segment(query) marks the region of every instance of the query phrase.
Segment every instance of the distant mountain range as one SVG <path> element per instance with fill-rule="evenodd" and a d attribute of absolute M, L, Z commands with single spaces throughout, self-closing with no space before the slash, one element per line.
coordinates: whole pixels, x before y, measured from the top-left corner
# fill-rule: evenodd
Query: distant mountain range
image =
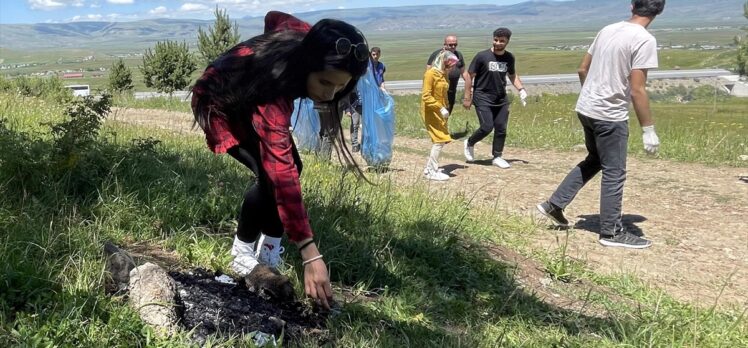
<path fill-rule="evenodd" d="M 441 5 L 329 10 L 294 14 L 302 19 L 313 23 L 322 18 L 337 18 L 350 22 L 365 32 L 376 31 L 395 31 L 433 29 L 446 29 L 455 30 L 489 28 L 504 26 L 520 29 L 574 28 L 593 29 L 610 22 L 628 17 L 628 0 L 584 0 L 558 1 L 536 0 L 507 6 L 485 5 Z M 12 24 L 0 25 L 0 47 L 15 50 L 37 49 L 127 47 L 135 48 L 152 46 L 156 41 L 173 40 L 195 42 L 199 26 L 206 28 L 212 24 L 213 20 L 173 19 L 156 19 L 128 22 L 91 22 Z M 656 27 L 691 27 L 748 25 L 748 21 L 743 16 L 743 0 L 668 0 L 665 11 L 656 21 Z M 263 17 L 231 18 L 238 23 L 243 39 L 262 32 Z"/>

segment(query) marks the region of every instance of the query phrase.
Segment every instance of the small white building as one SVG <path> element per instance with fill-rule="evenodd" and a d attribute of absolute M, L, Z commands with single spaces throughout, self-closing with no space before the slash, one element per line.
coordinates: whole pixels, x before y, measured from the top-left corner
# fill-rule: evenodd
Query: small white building
<path fill-rule="evenodd" d="M 90 94 L 90 86 L 88 85 L 66 85 L 65 87 L 70 89 L 73 93 L 74 96 L 89 96 Z"/>

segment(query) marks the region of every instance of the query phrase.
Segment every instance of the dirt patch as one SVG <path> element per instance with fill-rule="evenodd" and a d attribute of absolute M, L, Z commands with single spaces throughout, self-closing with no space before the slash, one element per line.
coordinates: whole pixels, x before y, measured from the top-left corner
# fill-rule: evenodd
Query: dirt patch
<path fill-rule="evenodd" d="M 257 343 L 264 341 L 272 342 L 282 338 L 284 342 L 294 342 L 303 338 L 307 342 L 311 340 L 321 345 L 329 341 L 329 332 L 324 326 L 328 314 L 317 311 L 310 305 L 295 300 L 294 291 L 288 278 L 265 266 L 259 265 L 245 278 L 235 278 L 228 275 L 200 268 L 192 269 L 180 267 L 179 258 L 175 253 L 165 250 L 158 245 L 145 242 L 131 245 L 124 249 L 108 242 L 103 245 L 107 258 L 108 279 L 106 286 L 109 293 L 123 295 L 135 301 L 140 315 L 159 332 L 173 332 L 177 330 L 190 332 L 190 338 L 201 347 L 211 335 L 216 341 L 239 336 L 250 337 Z M 139 303 L 159 303 L 163 305 L 144 308 Z M 162 285 L 173 282 L 174 286 L 166 289 Z M 132 277 L 138 278 L 134 283 Z"/>
<path fill-rule="evenodd" d="M 627 229 L 643 234 L 655 243 L 649 250 L 634 251 L 600 246 L 597 242 L 599 227 L 599 195 L 600 175 L 589 182 L 567 209 L 567 215 L 576 223 L 569 236 L 568 255 L 586 262 L 593 271 L 603 273 L 632 273 L 651 285 L 665 290 L 676 298 L 704 305 L 733 303 L 748 307 L 748 185 L 738 179 L 746 169 L 727 167 L 716 167 L 652 159 L 630 157 L 628 161 L 628 177 L 625 190 L 623 222 Z M 559 248 L 556 238 L 559 232 L 546 227 L 546 222 L 536 211 L 535 205 L 547 199 L 571 168 L 585 157 L 585 152 L 538 150 L 506 148 L 506 158 L 514 166 L 506 171 L 490 165 L 490 145 L 476 144 L 476 156 L 483 162 L 466 164 L 462 156 L 462 142 L 446 145 L 441 165 L 452 178 L 447 182 L 429 184 L 430 189 L 464 193 L 468 197 L 474 197 L 472 203 L 492 207 L 497 206 L 498 210 L 537 218 L 541 232 L 532 236 L 534 247 L 554 251 Z M 396 152 L 392 166 L 404 170 L 391 178 L 404 185 L 411 185 L 420 179 L 430 143 L 426 139 L 396 138 L 395 147 L 404 149 Z M 413 154 L 416 148 L 422 154 Z"/>
<path fill-rule="evenodd" d="M 226 283 L 217 280 L 221 275 L 201 268 L 185 272 L 168 272 L 176 282 L 181 306 L 181 323 L 188 331 L 192 329 L 192 336 L 201 346 L 209 335 L 219 334 L 223 337 L 251 334 L 258 331 L 276 338 L 283 337 L 284 342 L 293 342 L 302 338 L 306 340 L 315 337 L 320 345 L 328 340 L 328 331 L 324 329 L 325 316 L 314 312 L 307 306 L 295 301 L 270 301 L 249 290 L 241 280 L 231 279 L 232 283 Z"/>
<path fill-rule="evenodd" d="M 624 223 L 629 230 L 642 233 L 655 243 L 651 249 L 635 251 L 603 247 L 597 243 L 600 177 L 591 180 L 567 209 L 567 215 L 577 223 L 570 231 L 567 255 L 584 261 L 591 270 L 602 274 L 619 273 L 633 274 L 652 286 L 663 289 L 676 298 L 706 306 L 717 303 L 748 306 L 748 185 L 739 179 L 746 174 L 745 168 L 683 163 L 657 159 L 629 157 L 624 200 Z M 490 146 L 479 142 L 475 149 L 478 163 L 465 163 L 462 154 L 462 142 L 456 142 L 445 147 L 440 164 L 451 178 L 448 182 L 429 183 L 429 190 L 463 193 L 468 197 L 473 197 L 472 204 L 498 208 L 500 212 L 523 215 L 539 219 L 538 232 L 532 235 L 532 247 L 554 252 L 558 248 L 557 231 L 546 228 L 546 221 L 539 218 L 534 206 L 548 197 L 572 167 L 584 158 L 585 152 L 506 148 L 506 157 L 513 167 L 505 171 L 490 165 Z M 398 185 L 409 186 L 423 181 L 422 172 L 430 146 L 429 140 L 396 137 L 391 172 L 385 173 Z M 191 132 L 191 114 L 150 110 L 134 110 L 118 109 L 110 120 L 139 124 L 180 132 Z"/>

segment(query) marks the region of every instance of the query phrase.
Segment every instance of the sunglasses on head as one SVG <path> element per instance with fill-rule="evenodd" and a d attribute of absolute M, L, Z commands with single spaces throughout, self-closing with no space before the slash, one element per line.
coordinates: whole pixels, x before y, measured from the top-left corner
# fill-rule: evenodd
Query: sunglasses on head
<path fill-rule="evenodd" d="M 336 48 L 337 54 L 342 55 L 348 55 L 352 51 L 355 58 L 360 61 L 365 61 L 369 59 L 369 49 L 366 43 L 362 42 L 357 44 L 352 44 L 348 38 L 339 38 L 336 42 Z"/>

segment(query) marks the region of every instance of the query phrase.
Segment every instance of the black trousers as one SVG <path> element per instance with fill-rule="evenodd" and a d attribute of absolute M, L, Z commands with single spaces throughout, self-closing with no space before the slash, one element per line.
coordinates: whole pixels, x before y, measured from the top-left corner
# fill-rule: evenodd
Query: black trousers
<path fill-rule="evenodd" d="M 448 101 L 449 105 L 448 106 L 448 110 L 451 115 L 456 99 L 456 88 L 457 82 L 455 82 L 454 85 L 454 90 L 451 83 L 450 82 L 450 86 L 448 90 Z"/>
<path fill-rule="evenodd" d="M 261 163 L 259 140 L 243 143 L 228 150 L 229 154 L 251 170 L 255 175 L 255 182 L 245 193 L 239 216 L 237 232 L 238 239 L 244 242 L 251 243 L 256 241 L 261 231 L 272 237 L 282 237 L 284 229 L 279 216 L 273 187 L 267 173 Z M 302 163 L 296 147 L 292 142 L 292 153 L 297 170 L 300 176 L 302 169 Z"/>
<path fill-rule="evenodd" d="M 500 106 L 475 106 L 476 112 L 479 120 L 480 126 L 468 139 L 468 146 L 473 146 L 484 138 L 493 131 L 492 154 L 494 158 L 502 156 L 506 139 L 509 111 L 509 104 L 507 103 Z"/>

